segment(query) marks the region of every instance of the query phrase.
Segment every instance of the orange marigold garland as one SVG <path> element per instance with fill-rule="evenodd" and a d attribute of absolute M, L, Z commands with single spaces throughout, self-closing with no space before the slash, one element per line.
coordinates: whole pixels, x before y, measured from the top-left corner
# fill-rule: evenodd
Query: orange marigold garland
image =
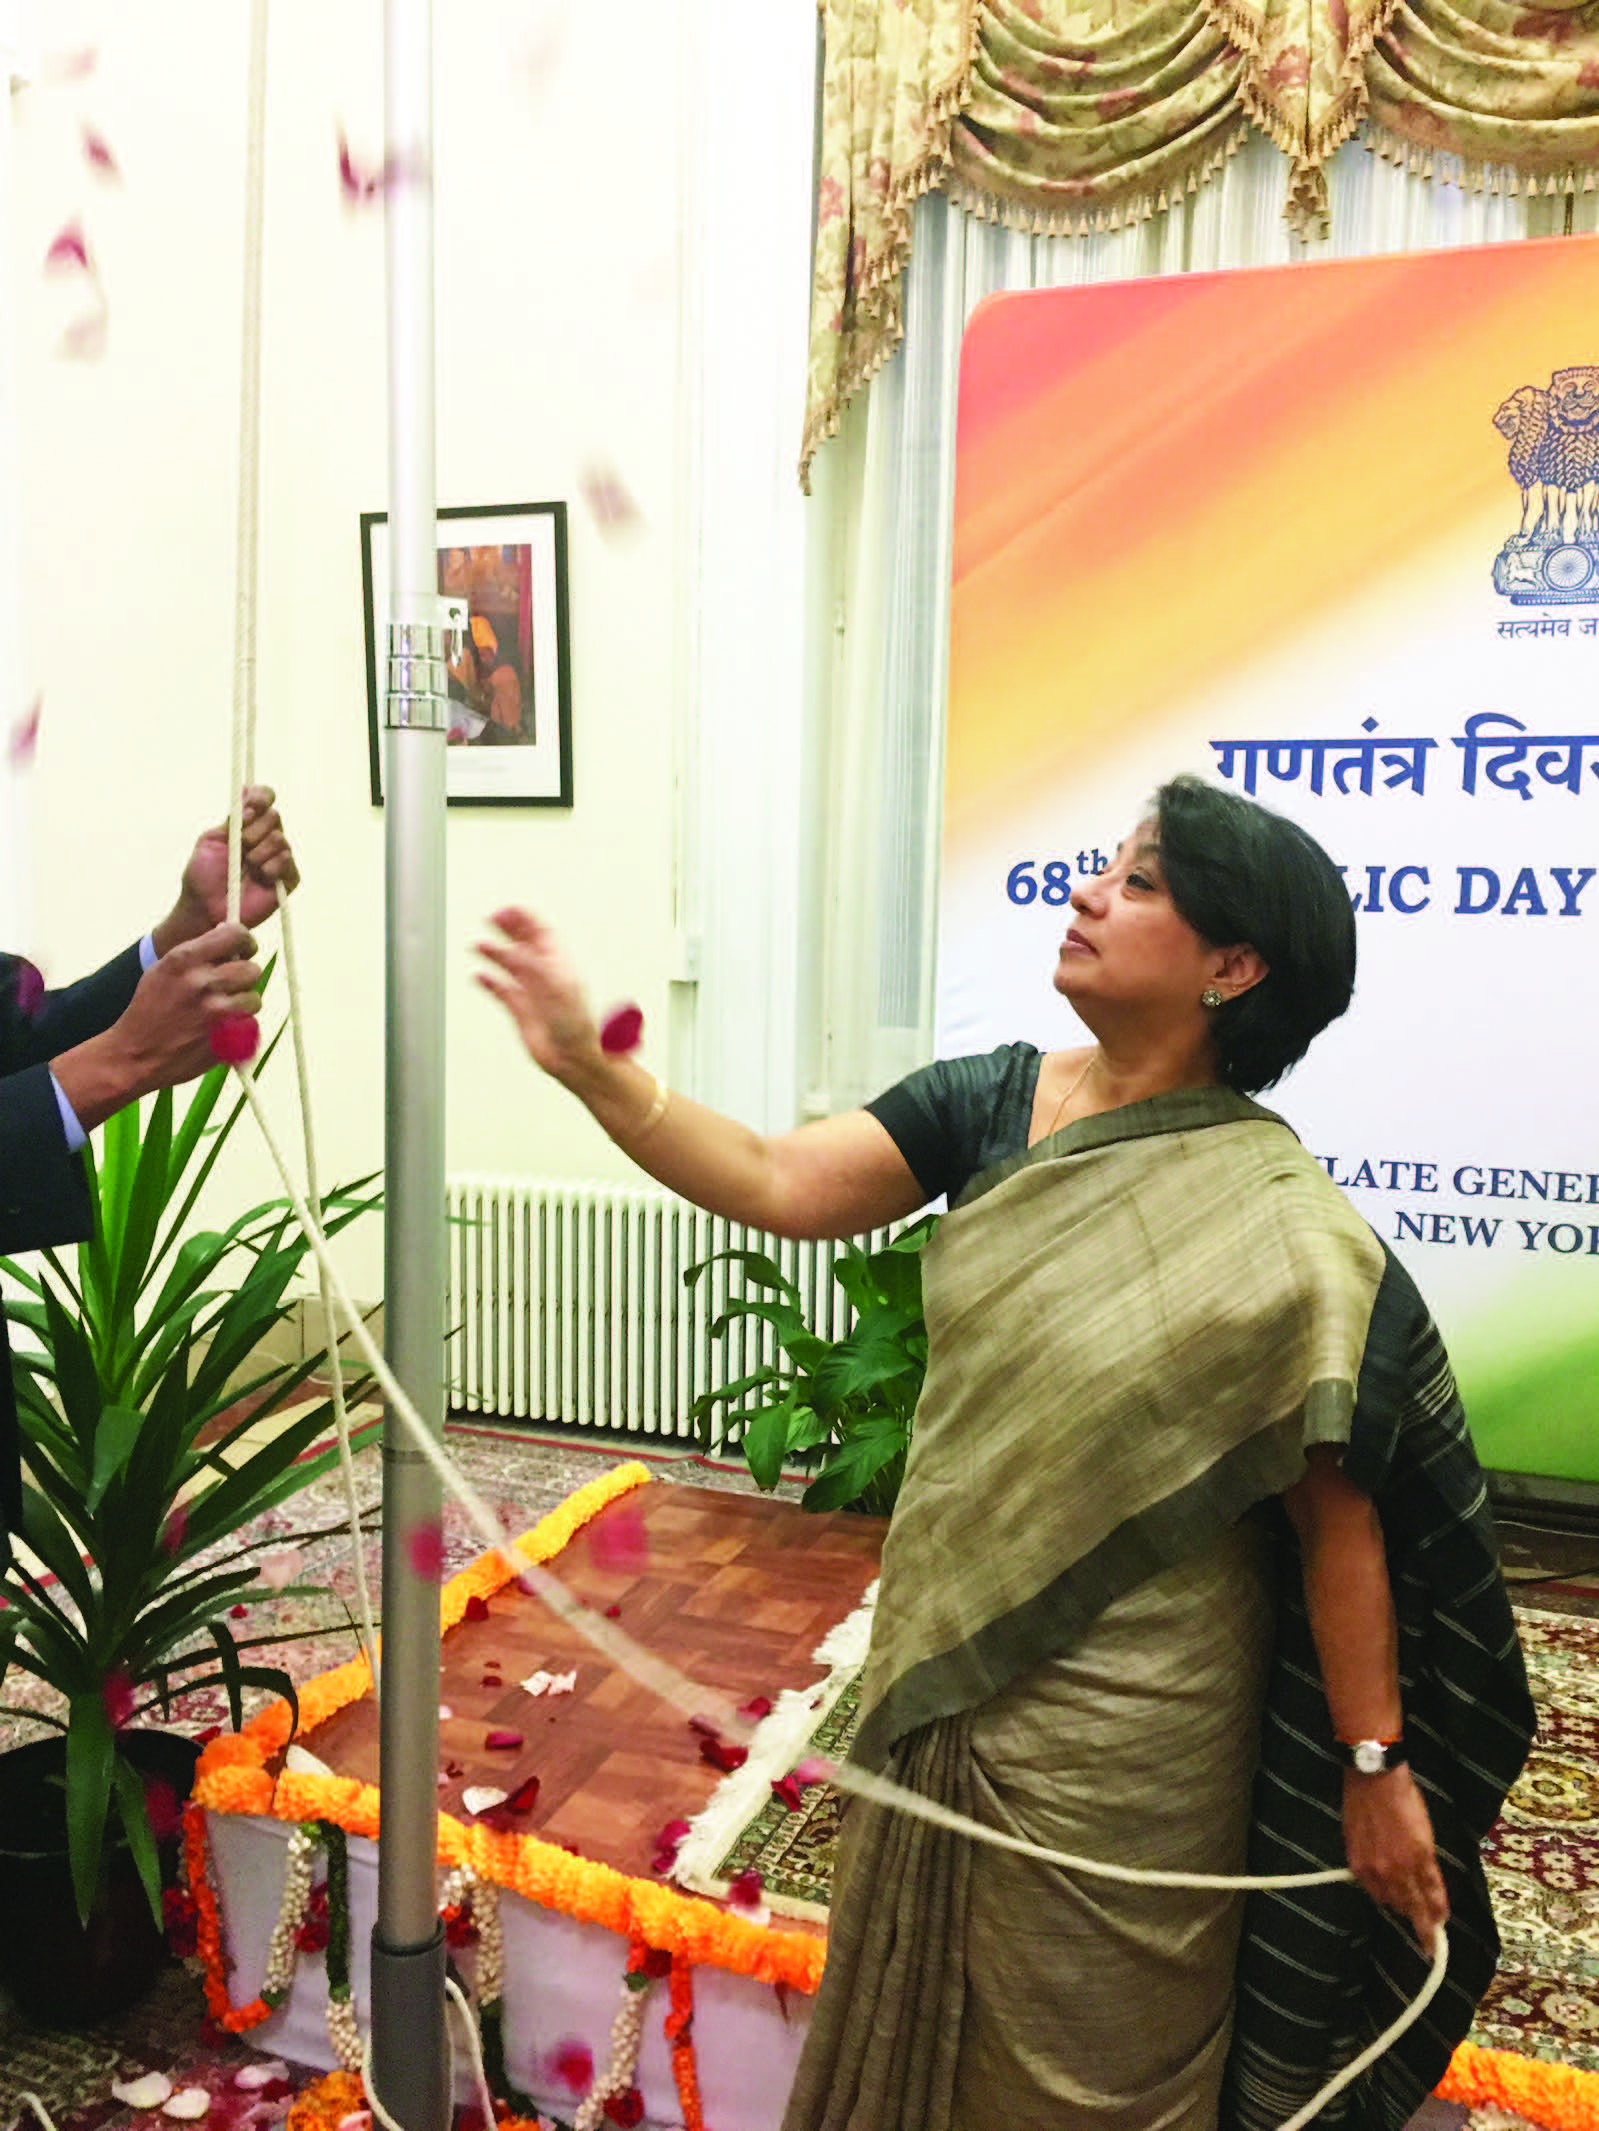
<path fill-rule="evenodd" d="M 693 2014 L 693 1965 L 681 1956 L 673 1956 L 669 1973 L 670 2009 L 665 2022 L 684 2131 L 705 2131 L 698 2081 L 696 2053 L 692 2036 Z"/>
<path fill-rule="evenodd" d="M 244 2006 L 235 2008 L 230 2001 L 227 1982 L 227 1966 L 217 1899 L 207 1871 L 204 1810 L 191 1803 L 184 1810 L 184 1855 L 189 1888 L 196 1907 L 196 1950 L 204 1965 L 204 1986 L 210 2017 L 218 2027 L 235 2034 L 243 2033 L 265 2021 L 275 2008 L 263 1994 Z"/>
<path fill-rule="evenodd" d="M 1550 2131 L 1599 2131 L 1599 2073 L 1464 2043 L 1458 2047 L 1436 2092 L 1442 2099 L 1478 2106 L 1491 2104 L 1527 2118 Z"/>

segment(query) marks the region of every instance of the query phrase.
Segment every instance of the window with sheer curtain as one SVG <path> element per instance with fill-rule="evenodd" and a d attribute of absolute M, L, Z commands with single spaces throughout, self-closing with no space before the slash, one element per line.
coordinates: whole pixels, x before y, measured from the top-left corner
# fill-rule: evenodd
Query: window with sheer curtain
<path fill-rule="evenodd" d="M 1282 147 L 1257 133 L 1168 210 L 1083 235 L 1035 235 L 979 216 L 932 191 L 910 210 L 901 344 L 849 402 L 813 463 L 814 510 L 830 573 L 834 643 L 815 696 L 826 802 L 812 828 L 818 853 L 814 921 L 820 933 L 802 1079 L 811 1115 L 855 1105 L 932 1055 L 937 882 L 950 582 L 956 386 L 961 337 L 973 307 L 989 293 L 1322 258 L 1495 242 L 1595 228 L 1594 191 L 1485 185 L 1470 169 L 1435 156 L 1429 174 L 1350 142 L 1319 165 L 1323 212 L 1296 235 L 1285 218 Z"/>

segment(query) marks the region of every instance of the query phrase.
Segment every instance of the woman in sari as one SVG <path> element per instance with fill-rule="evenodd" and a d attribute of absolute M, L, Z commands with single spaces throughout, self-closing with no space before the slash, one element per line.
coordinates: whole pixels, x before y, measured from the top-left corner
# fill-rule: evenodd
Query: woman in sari
<path fill-rule="evenodd" d="M 946 1193 L 951 1207 L 924 1255 L 929 1369 L 883 1571 L 853 1758 L 981 1824 L 1053 1850 L 1146 1870 L 1236 1876 L 1350 1867 L 1353 1882 L 1274 1895 L 1114 1883 L 1002 1851 L 877 1806 L 851 1808 L 833 1899 L 828 1963 L 784 2131 L 1026 2131 L 1076 2123 L 1109 2131 L 1249 2131 L 1281 2122 L 1416 1995 L 1437 1928 L 1449 1918 L 1449 1974 L 1427 2017 L 1322 2119 L 1398 2127 L 1432 2088 L 1491 1975 L 1498 1948 L 1476 1848 L 1527 1752 L 1531 1711 L 1479 1474 L 1441 1345 L 1405 1273 L 1281 1120 L 1249 1099 L 1287 1070 L 1352 997 L 1356 943 L 1348 894 L 1326 853 L 1289 821 L 1184 777 L 1165 786 L 1105 873 L 1077 885 L 1053 983 L 1095 1041 L 1045 1054 L 1024 1043 L 923 1069 L 861 1111 L 762 1137 L 668 1090 L 634 1061 L 605 1056 L 579 989 L 545 929 L 524 911 L 502 911 L 481 981 L 507 1006 L 529 1051 L 657 1181 L 717 1214 L 785 1236 L 828 1237 L 875 1229 Z"/>

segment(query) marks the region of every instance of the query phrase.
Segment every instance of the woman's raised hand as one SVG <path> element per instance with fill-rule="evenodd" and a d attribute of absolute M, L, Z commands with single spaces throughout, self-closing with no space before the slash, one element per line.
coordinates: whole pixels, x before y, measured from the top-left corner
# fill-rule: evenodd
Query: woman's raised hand
<path fill-rule="evenodd" d="M 598 1030 L 581 986 L 547 927 L 526 910 L 510 907 L 495 913 L 491 921 L 500 936 L 479 942 L 477 951 L 491 967 L 479 970 L 477 981 L 506 1007 L 533 1061 L 559 1081 L 569 1082 L 603 1059 Z"/>

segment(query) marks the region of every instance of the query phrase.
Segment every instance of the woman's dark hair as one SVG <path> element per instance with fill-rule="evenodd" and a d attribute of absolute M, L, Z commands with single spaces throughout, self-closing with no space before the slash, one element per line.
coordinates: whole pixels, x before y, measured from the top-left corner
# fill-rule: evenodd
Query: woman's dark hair
<path fill-rule="evenodd" d="M 1251 945 L 1269 966 L 1266 978 L 1210 1015 L 1220 1077 L 1227 1086 L 1249 1094 L 1272 1085 L 1304 1055 L 1315 1036 L 1346 1011 L 1353 994 L 1357 935 L 1350 898 L 1336 866 L 1316 841 L 1290 820 L 1237 795 L 1185 774 L 1162 786 L 1153 800 L 1162 872 L 1176 910 L 1201 937 L 1214 946 Z"/>

